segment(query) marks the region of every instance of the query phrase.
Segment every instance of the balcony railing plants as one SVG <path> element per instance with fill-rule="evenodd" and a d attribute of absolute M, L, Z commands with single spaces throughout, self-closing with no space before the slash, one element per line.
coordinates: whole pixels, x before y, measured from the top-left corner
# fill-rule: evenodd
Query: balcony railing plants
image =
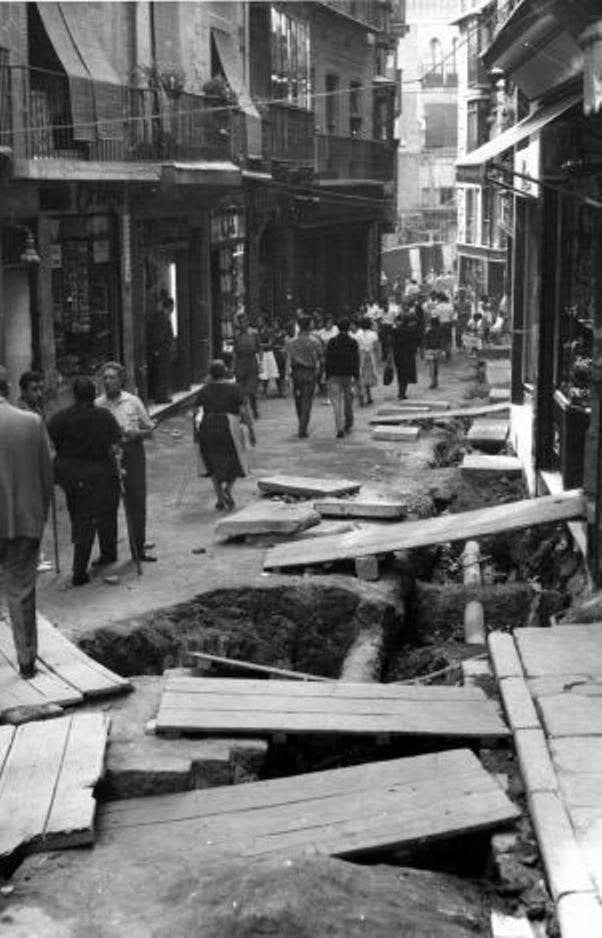
<path fill-rule="evenodd" d="M 321 134 L 316 135 L 316 174 L 323 179 L 366 179 L 386 182 L 394 180 L 396 150 L 393 145 L 374 140 Z"/>
<path fill-rule="evenodd" d="M 22 102 L 18 129 L 13 119 L 13 133 L 18 132 L 20 154 L 29 159 L 67 158 L 85 160 L 106 161 L 240 160 L 245 153 L 245 116 L 235 107 L 215 107 L 210 97 L 175 90 L 171 94 L 159 93 L 158 89 L 121 86 L 70 78 L 63 74 L 13 65 L 9 76 L 19 89 Z M 4 98 L 4 85 L 0 82 L 1 102 Z M 3 106 L 0 102 L 0 121 Z"/>

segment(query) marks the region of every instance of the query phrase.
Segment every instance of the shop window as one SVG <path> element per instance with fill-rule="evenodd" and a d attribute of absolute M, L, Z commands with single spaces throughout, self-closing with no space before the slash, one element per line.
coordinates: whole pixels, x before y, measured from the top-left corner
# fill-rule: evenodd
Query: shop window
<path fill-rule="evenodd" d="M 68 216 L 51 220 L 52 241 L 50 247 L 51 286 L 57 369 L 65 377 L 81 374 L 94 375 L 106 359 L 120 357 L 118 319 L 115 244 L 112 221 L 108 215 Z"/>
<path fill-rule="evenodd" d="M 310 82 L 310 33 L 308 21 L 292 16 L 287 11 L 271 6 L 271 93 L 272 99 L 307 109 L 310 108 L 311 93 Z"/>

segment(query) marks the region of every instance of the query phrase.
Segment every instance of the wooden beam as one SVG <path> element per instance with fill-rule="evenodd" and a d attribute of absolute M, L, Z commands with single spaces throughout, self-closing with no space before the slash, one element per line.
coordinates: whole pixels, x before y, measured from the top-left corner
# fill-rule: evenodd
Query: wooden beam
<path fill-rule="evenodd" d="M 331 679 L 320 676 L 297 671 L 259 664 L 253 662 L 213 655 L 205 652 L 192 652 L 192 657 L 198 660 L 199 666 L 205 663 L 215 670 L 230 670 L 262 674 L 269 678 L 274 677 L 291 680 L 303 681 L 327 682 Z"/>
<path fill-rule="evenodd" d="M 266 570 L 310 565 L 374 554 L 384 554 L 396 551 L 473 538 L 547 523 L 572 520 L 583 516 L 583 499 L 579 489 L 561 495 L 522 500 L 477 510 L 416 521 L 409 521 L 392 524 L 375 531 L 359 531 L 339 536 L 325 537 L 313 541 L 286 543 L 273 548 L 267 554 L 263 565 Z"/>
<path fill-rule="evenodd" d="M 472 418 L 480 416 L 505 413 L 509 413 L 510 404 L 505 402 L 494 404 L 486 402 L 481 405 L 452 409 L 446 411 L 425 413 L 419 412 L 398 412 L 400 413 L 371 417 L 370 424 L 394 424 L 406 422 L 427 420 L 440 423 L 444 421 L 462 418 Z"/>

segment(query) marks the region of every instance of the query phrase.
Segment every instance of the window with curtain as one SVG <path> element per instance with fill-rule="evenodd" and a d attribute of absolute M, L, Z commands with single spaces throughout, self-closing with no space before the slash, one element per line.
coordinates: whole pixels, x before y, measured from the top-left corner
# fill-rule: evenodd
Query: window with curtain
<path fill-rule="evenodd" d="M 349 86 L 349 130 L 350 136 L 358 137 L 361 136 L 362 126 L 362 111 L 361 100 L 362 86 L 360 82 L 352 81 Z"/>
<path fill-rule="evenodd" d="M 307 109 L 311 107 L 310 66 L 310 34 L 308 21 L 293 16 L 288 12 L 273 6 L 271 10 L 271 98 L 278 101 Z"/>

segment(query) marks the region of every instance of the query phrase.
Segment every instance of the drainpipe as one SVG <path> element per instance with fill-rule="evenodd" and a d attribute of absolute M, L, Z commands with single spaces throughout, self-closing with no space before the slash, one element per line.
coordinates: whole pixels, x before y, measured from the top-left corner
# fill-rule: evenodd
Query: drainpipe
<path fill-rule="evenodd" d="M 470 644 L 485 644 L 486 640 L 483 603 L 477 599 L 471 599 L 466 604 L 464 611 L 464 623 L 465 643 Z M 477 541 L 467 541 L 462 555 L 463 579 L 465 587 L 480 587 L 482 582 L 480 564 L 480 549 Z"/>

